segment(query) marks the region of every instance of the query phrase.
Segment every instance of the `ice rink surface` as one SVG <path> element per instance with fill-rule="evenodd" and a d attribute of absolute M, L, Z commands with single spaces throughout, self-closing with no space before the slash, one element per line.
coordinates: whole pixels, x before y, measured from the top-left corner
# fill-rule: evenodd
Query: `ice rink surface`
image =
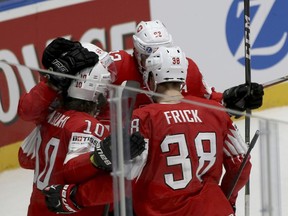
<path fill-rule="evenodd" d="M 32 187 L 33 175 L 33 171 L 23 169 L 19 168 L 19 169 L 5 171 L 0 173 L 0 201 L 1 205 L 0 210 L 0 216 L 25 216 L 26 214 Z M 279 195 L 281 197 L 282 215 L 288 215 L 288 208 L 286 204 L 288 199 L 288 174 L 287 170 L 288 162 L 285 158 L 288 154 L 288 135 L 287 137 L 288 125 L 288 107 L 280 107 L 258 112 L 254 112 L 253 114 L 266 118 L 284 121 L 287 122 L 287 124 L 281 123 L 278 124 L 279 133 L 278 133 L 280 156 L 279 154 L 280 168 L 280 188 L 283 193 Z M 259 139 L 251 153 L 252 158 L 251 160 L 253 165 L 250 180 L 250 216 L 261 216 L 262 214 L 261 200 L 260 175 L 261 177 L 260 170 L 261 163 L 259 155 L 260 149 Z M 244 216 L 244 189 L 242 189 L 239 194 L 237 202 L 237 216 Z M 251 137 L 254 133 L 259 127 L 259 123 L 258 120 L 253 118 L 251 121 Z M 244 120 L 236 121 L 239 129 L 244 137 Z"/>

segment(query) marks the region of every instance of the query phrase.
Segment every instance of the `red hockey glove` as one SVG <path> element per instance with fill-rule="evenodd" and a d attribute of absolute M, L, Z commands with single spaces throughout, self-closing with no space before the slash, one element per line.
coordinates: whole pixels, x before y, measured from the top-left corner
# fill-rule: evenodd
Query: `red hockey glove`
<path fill-rule="evenodd" d="M 42 190 L 42 192 L 45 196 L 45 198 L 46 204 L 49 210 L 58 214 L 68 214 L 77 212 L 81 209 L 80 208 L 73 199 L 77 190 L 77 186 L 73 184 L 69 185 L 52 185 L 47 187 Z"/>
<path fill-rule="evenodd" d="M 111 137 L 110 135 L 107 137 L 102 141 L 96 145 L 95 149 L 90 158 L 92 164 L 98 168 L 103 169 L 108 171 L 112 171 L 112 164 L 111 143 Z M 128 159 L 132 159 L 136 157 L 142 153 L 145 149 L 145 144 L 144 137 L 138 132 L 134 132 L 130 137 L 130 158 Z"/>

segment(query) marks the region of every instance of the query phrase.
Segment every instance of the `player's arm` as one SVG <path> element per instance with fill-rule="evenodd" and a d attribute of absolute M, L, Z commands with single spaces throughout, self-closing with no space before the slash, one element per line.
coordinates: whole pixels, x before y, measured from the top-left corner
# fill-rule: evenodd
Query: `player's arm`
<path fill-rule="evenodd" d="M 36 146 L 37 142 L 41 141 L 40 140 L 39 138 L 40 136 L 40 131 L 39 126 L 38 126 L 33 129 L 33 130 L 24 140 L 21 145 L 18 151 L 18 161 L 21 167 L 27 169 L 33 169 L 35 168 Z"/>
<path fill-rule="evenodd" d="M 87 165 L 87 161 L 89 161 L 88 168 L 89 170 L 93 166 L 92 174 L 96 170 L 101 171 L 88 180 L 79 184 L 59 185 L 54 185 L 46 187 L 43 191 L 46 201 L 47 206 L 51 211 L 59 213 L 73 213 L 81 210 L 81 208 L 97 205 L 102 205 L 113 202 L 113 189 L 112 178 L 109 171 L 112 171 L 111 140 L 110 135 L 100 142 L 95 142 L 96 146 L 94 151 L 81 154 L 84 148 L 74 151 L 75 155 L 69 155 L 66 164 L 72 161 L 78 170 L 76 174 L 76 168 L 73 175 L 82 175 L 83 168 Z M 129 141 L 131 158 L 132 160 L 144 151 L 144 139 L 137 131 L 130 136 L 130 143 Z M 75 142 L 74 147 L 80 144 Z M 75 139 L 79 134 L 74 134 Z M 70 151 L 73 147 L 73 146 L 72 145 Z M 80 155 L 76 155 L 80 153 Z"/>
<path fill-rule="evenodd" d="M 223 177 L 221 184 L 222 189 L 225 194 L 229 194 L 231 187 L 238 172 L 244 157 L 247 151 L 247 147 L 243 139 L 239 133 L 236 127 L 232 126 L 232 121 L 229 121 L 229 128 L 225 142 L 224 147 L 224 166 L 226 171 Z M 249 158 L 237 183 L 232 195 L 229 200 L 232 206 L 235 206 L 236 201 L 238 193 L 245 185 L 248 181 L 252 165 Z"/>
<path fill-rule="evenodd" d="M 102 169 L 98 169 L 92 164 L 90 160 L 91 152 L 93 152 L 96 145 L 109 135 L 108 129 L 97 120 L 91 117 L 90 119 L 83 119 L 82 117 L 72 122 L 68 122 L 66 125 L 66 131 L 65 135 L 67 140 L 69 140 L 68 149 L 66 157 L 64 161 L 64 170 L 65 181 L 68 183 L 72 183 L 76 184 L 85 181 L 98 174 L 104 172 Z"/>
<path fill-rule="evenodd" d="M 211 99 L 213 93 L 215 93 L 215 90 L 208 85 L 205 81 L 203 75 L 200 71 L 197 65 L 191 58 L 187 58 L 188 64 L 187 74 L 186 83 L 186 88 L 185 86 L 183 92 L 182 90 L 183 95 L 191 95 L 202 98 Z M 221 102 L 222 98 L 222 96 L 220 100 Z"/>
<path fill-rule="evenodd" d="M 69 139 L 68 152 L 65 159 L 64 164 L 64 173 L 66 182 L 77 183 L 85 181 L 90 178 L 94 176 L 100 172 L 113 170 L 112 169 L 111 136 L 109 135 L 109 131 L 101 124 L 95 119 L 87 120 L 84 121 L 80 119 L 77 122 L 78 126 L 75 125 L 76 121 L 71 124 L 66 124 L 67 128 L 71 127 L 69 130 L 72 132 L 66 132 L 67 139 Z M 126 144 L 130 146 L 130 158 L 132 159 L 141 154 L 144 150 L 144 140 L 140 133 L 133 133 L 129 138 L 129 143 Z M 91 133 L 87 132 L 87 128 L 89 125 Z M 87 124 L 88 120 L 91 123 L 88 125 Z M 100 132 L 103 135 L 99 136 Z"/>
<path fill-rule="evenodd" d="M 49 112 L 49 107 L 53 101 L 54 101 L 58 94 L 58 92 L 54 90 L 54 89 L 50 87 L 43 81 L 42 81 L 32 88 L 29 92 L 22 95 L 19 101 L 18 108 L 18 114 L 23 120 L 27 121 L 31 121 L 37 124 L 44 120 L 48 114 Z"/>
<path fill-rule="evenodd" d="M 46 117 L 50 112 L 49 108 L 52 103 L 58 95 L 57 91 L 50 87 L 43 81 L 42 81 L 32 88 L 29 93 L 22 95 L 19 101 L 18 108 L 18 114 L 23 120 L 27 121 L 31 121 L 39 125 L 43 120 L 44 121 Z M 38 125 L 24 140 L 20 147 L 18 151 L 18 159 L 19 163 L 22 168 L 31 169 L 35 169 L 35 146 L 37 141 L 39 141 L 40 131 Z"/>
<path fill-rule="evenodd" d="M 263 87 L 261 84 L 255 83 L 251 83 L 250 92 L 247 84 L 242 84 L 228 89 L 223 92 L 223 102 L 225 107 L 231 109 L 242 112 L 243 110 L 244 112 L 247 108 L 250 109 L 256 109 L 262 106 L 264 92 Z"/>
<path fill-rule="evenodd" d="M 87 152 L 78 156 L 76 154 L 81 152 L 82 150 L 76 152 L 74 159 L 72 154 L 68 157 L 72 157 L 66 165 L 70 162 L 74 163 L 75 169 L 69 174 L 66 172 L 65 176 L 69 175 L 70 181 L 72 175 L 75 181 L 84 180 L 77 184 L 57 185 L 50 185 L 43 190 L 43 194 L 45 195 L 46 204 L 50 211 L 65 214 L 77 212 L 86 207 L 98 205 L 103 205 L 113 202 L 113 179 L 109 172 L 103 170 L 111 170 L 110 164 L 103 162 L 109 160 L 111 163 L 111 145 L 109 135 L 105 142 L 95 148 L 94 152 Z M 93 175 L 85 181 L 82 177 L 87 178 L 89 173 Z M 138 146 L 136 151 L 132 151 L 138 155 L 139 153 Z M 136 137 L 132 135 L 132 141 Z M 99 149 L 102 152 L 100 157 Z M 139 141 L 138 136 L 136 141 Z"/>
<path fill-rule="evenodd" d="M 26 152 L 25 153 L 21 147 L 18 150 L 18 161 L 21 168 L 28 169 L 33 169 L 31 170 L 35 169 L 35 157 L 32 157 L 32 155 L 28 155 Z"/>
<path fill-rule="evenodd" d="M 243 84 L 229 88 L 222 93 L 216 91 L 214 87 L 211 88 L 205 81 L 201 72 L 196 64 L 193 60 L 188 58 L 188 63 L 187 84 L 186 82 L 187 88 L 187 94 L 201 97 L 214 100 L 221 103 L 227 108 L 242 112 L 246 110 L 247 108 L 252 109 L 256 109 L 262 106 L 263 98 L 264 93 L 262 85 L 257 83 L 251 83 L 251 88 L 249 93 L 247 84 Z"/>
<path fill-rule="evenodd" d="M 65 162 L 63 170 L 65 178 L 65 182 L 70 183 L 78 184 L 94 177 L 106 171 L 102 170 L 104 169 L 97 168 L 90 162 L 91 151 L 87 151 L 83 152 L 79 151 L 78 153 L 74 152 L 69 152 L 69 156 L 75 155 L 75 157 L 71 159 L 67 162 Z"/>
<path fill-rule="evenodd" d="M 113 180 L 111 175 L 107 171 L 101 175 L 98 175 L 91 179 L 80 184 L 52 185 L 48 186 L 42 191 L 45 197 L 46 204 L 49 210 L 56 213 L 65 214 L 75 213 L 76 212 L 81 211 L 82 208 L 90 207 L 100 205 L 105 205 L 108 203 L 113 203 Z"/>
<path fill-rule="evenodd" d="M 112 171 L 112 146 L 111 137 L 110 135 L 107 137 L 99 143 L 97 143 L 94 150 L 91 155 L 90 159 L 92 164 L 96 167 L 104 170 L 111 171 Z M 142 154 L 142 153 L 145 149 L 145 143 L 144 138 L 139 132 L 135 132 L 130 135 L 128 139 L 130 143 L 124 143 L 124 145 L 129 145 L 130 151 L 130 155 L 129 160 L 131 160 Z"/>
<path fill-rule="evenodd" d="M 45 196 L 46 204 L 50 211 L 57 213 L 67 214 L 76 212 L 81 211 L 82 208 L 89 207 L 97 205 L 105 205 L 108 203 L 112 203 L 114 199 L 113 194 L 113 181 L 112 177 L 108 171 L 102 171 L 102 173 L 99 173 L 89 180 L 83 182 L 78 184 L 55 185 L 51 185 L 47 187 L 42 191 Z M 93 164 L 98 167 L 99 163 L 95 165 L 95 161 L 92 161 Z M 139 150 L 133 152 L 137 154 L 138 156 Z M 132 139 L 136 139 L 135 138 L 132 134 Z M 103 169 L 102 165 L 100 169 Z M 105 169 L 108 170 L 107 166 Z M 95 160 L 94 158 L 90 160 Z M 137 139 L 139 141 L 138 136 Z"/>

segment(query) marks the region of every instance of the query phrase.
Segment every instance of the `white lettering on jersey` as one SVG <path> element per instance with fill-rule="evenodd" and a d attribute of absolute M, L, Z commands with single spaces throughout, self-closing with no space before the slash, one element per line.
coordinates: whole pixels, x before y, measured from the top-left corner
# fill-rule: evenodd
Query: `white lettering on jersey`
<path fill-rule="evenodd" d="M 98 154 L 103 161 L 106 165 L 111 165 L 112 164 L 110 160 L 107 158 L 102 149 L 100 143 L 97 143 L 96 148 Z"/>
<path fill-rule="evenodd" d="M 67 202 L 67 196 L 68 192 L 67 190 L 69 186 L 70 185 L 64 185 L 61 195 L 62 195 L 61 200 L 62 198 L 62 202 L 66 208 L 69 212 L 77 212 L 72 208 L 71 208 Z"/>
<path fill-rule="evenodd" d="M 89 152 L 94 151 L 95 146 L 100 142 L 101 142 L 101 140 L 93 135 L 89 134 L 88 134 L 73 132 L 71 138 L 69 142 L 68 150 L 68 154 L 66 156 L 64 163 L 65 164 L 70 160 L 82 154 Z"/>
<path fill-rule="evenodd" d="M 135 132 L 139 131 L 139 119 L 133 119 L 131 123 L 131 135 L 134 131 Z"/>
<path fill-rule="evenodd" d="M 178 123 L 193 122 L 197 123 L 198 122 L 202 122 L 198 115 L 198 110 L 170 110 L 172 111 L 168 111 L 164 112 L 165 117 L 168 124 Z"/>
<path fill-rule="evenodd" d="M 73 132 L 69 144 L 69 151 L 74 151 L 77 149 L 85 147 L 86 148 L 92 150 L 90 151 L 94 150 L 94 148 L 101 140 L 98 138 L 90 134 L 88 134 Z"/>
<path fill-rule="evenodd" d="M 65 124 L 70 117 L 68 116 L 66 116 L 61 113 L 54 111 L 54 112 L 50 114 L 48 121 L 48 123 L 56 127 L 58 127 L 62 128 L 66 125 Z"/>

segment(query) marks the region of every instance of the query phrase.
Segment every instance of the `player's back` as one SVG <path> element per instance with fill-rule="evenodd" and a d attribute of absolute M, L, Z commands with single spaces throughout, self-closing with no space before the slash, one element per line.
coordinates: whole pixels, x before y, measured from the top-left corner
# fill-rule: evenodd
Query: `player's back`
<path fill-rule="evenodd" d="M 140 176 L 137 180 L 133 189 L 136 213 L 141 212 L 141 207 L 144 215 L 153 215 L 157 212 L 163 215 L 181 215 L 181 212 L 190 212 L 191 200 L 201 194 L 206 182 L 212 183 L 216 188 L 216 192 L 219 189 L 217 185 L 222 173 L 223 151 L 223 143 L 227 128 L 229 117 L 225 112 L 212 110 L 207 108 L 196 105 L 183 103 L 176 104 L 152 104 L 145 107 L 134 112 L 134 119 L 140 118 L 140 131 L 149 141 L 148 156 L 146 164 Z M 213 106 L 220 106 L 214 101 L 210 101 L 193 97 L 185 97 L 198 102 L 204 102 Z"/>
<path fill-rule="evenodd" d="M 65 176 L 64 167 L 64 162 L 69 150 L 76 150 L 78 148 L 84 148 L 84 139 L 88 138 L 92 134 L 104 132 L 103 128 L 97 127 L 98 120 L 84 112 L 79 112 L 72 110 L 68 111 L 62 110 L 56 110 L 48 116 L 46 121 L 41 124 L 41 135 L 38 139 L 36 155 L 36 162 L 34 178 L 33 190 L 31 198 L 31 202 L 29 208 L 29 215 L 40 215 L 52 215 L 56 214 L 49 211 L 48 210 L 45 203 L 45 199 L 41 191 L 43 189 L 48 185 L 57 184 L 65 184 L 67 176 Z M 74 215 L 90 215 L 84 212 L 89 212 L 89 208 Z M 104 207 L 99 205 L 96 209 L 100 209 L 99 215 L 100 215 Z M 86 151 L 91 151 L 95 148 L 92 145 L 90 150 L 86 145 Z M 108 132 L 101 134 L 105 137 Z M 80 178 L 82 173 L 78 173 Z M 100 129 L 98 132 L 96 128 Z M 84 130 L 86 134 L 85 137 Z M 95 212 L 95 210 L 90 212 Z"/>

